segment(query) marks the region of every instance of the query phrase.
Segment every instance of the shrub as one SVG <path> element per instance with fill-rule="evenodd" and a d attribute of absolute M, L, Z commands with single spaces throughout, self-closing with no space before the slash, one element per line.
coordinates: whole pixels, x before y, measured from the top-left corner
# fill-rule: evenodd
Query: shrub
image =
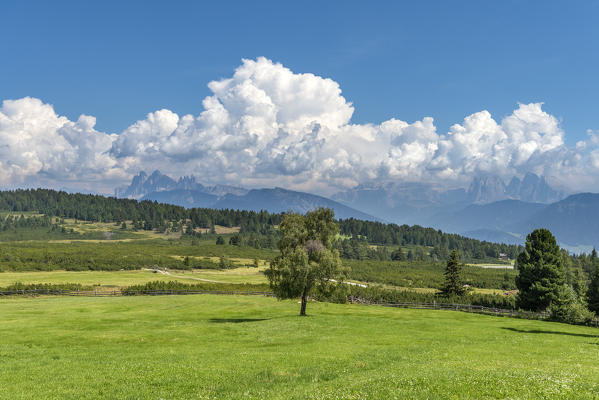
<path fill-rule="evenodd" d="M 177 281 L 153 281 L 140 285 L 134 285 L 121 290 L 123 295 L 138 295 L 151 294 L 157 292 L 166 292 L 179 293 L 183 294 L 187 292 L 208 291 L 227 291 L 244 292 L 248 291 L 267 292 L 271 292 L 267 284 L 238 284 L 205 282 L 194 284 L 189 284 Z"/>
<path fill-rule="evenodd" d="M 588 310 L 586 305 L 571 286 L 564 284 L 558 290 L 558 295 L 556 300 L 552 302 L 548 309 L 550 313 L 551 319 L 561 322 L 572 323 L 581 323 L 588 324 L 593 318 L 594 314 Z"/>
<path fill-rule="evenodd" d="M 511 309 L 515 308 L 515 300 L 514 296 L 510 296 L 493 294 L 467 293 L 461 296 L 456 296 L 442 297 L 435 293 L 422 293 L 413 291 L 405 290 L 386 289 L 378 286 L 370 286 L 365 288 L 357 286 L 349 286 L 349 296 L 360 301 L 364 301 L 370 303 L 395 303 L 402 302 L 425 303 L 443 303 L 475 305 L 494 308 Z"/>
<path fill-rule="evenodd" d="M 0 287 L 0 291 L 5 292 L 22 292 L 20 291 L 30 292 L 35 291 L 39 293 L 47 293 L 49 294 L 53 292 L 64 291 L 89 290 L 93 288 L 90 286 L 84 286 L 80 284 L 76 283 L 62 283 L 58 284 L 40 283 L 31 283 L 27 284 L 19 282 L 16 282 L 11 285 L 1 288 Z"/>

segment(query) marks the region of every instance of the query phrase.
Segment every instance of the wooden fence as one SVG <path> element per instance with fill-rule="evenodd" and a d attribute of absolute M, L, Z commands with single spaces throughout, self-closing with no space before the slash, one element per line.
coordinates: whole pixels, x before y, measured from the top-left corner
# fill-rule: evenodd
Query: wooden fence
<path fill-rule="evenodd" d="M 541 320 L 545 320 L 550 318 L 550 314 L 546 312 L 536 312 L 511 309 L 505 309 L 475 305 L 444 303 L 415 303 L 409 302 L 387 303 L 377 303 L 365 302 L 360 299 L 355 299 L 349 298 L 350 302 L 355 302 L 360 304 L 373 305 L 388 307 L 437 310 L 449 310 L 466 312 L 490 315 L 517 318 Z M 588 325 L 599 328 L 599 318 L 594 318 Z"/>

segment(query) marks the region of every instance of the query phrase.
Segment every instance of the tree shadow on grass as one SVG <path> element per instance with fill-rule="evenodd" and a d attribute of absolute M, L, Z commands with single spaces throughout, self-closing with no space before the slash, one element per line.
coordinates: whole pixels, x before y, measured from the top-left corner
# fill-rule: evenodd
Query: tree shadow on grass
<path fill-rule="evenodd" d="M 271 318 L 212 318 L 208 320 L 208 321 L 212 323 L 241 323 L 254 322 L 258 322 L 268 320 Z"/>
<path fill-rule="evenodd" d="M 573 336 L 591 338 L 599 338 L 599 335 L 576 333 L 559 331 L 541 330 L 529 330 L 519 329 L 511 327 L 501 327 L 503 329 L 519 333 L 523 333 L 544 334 L 553 334 L 560 335 Z"/>

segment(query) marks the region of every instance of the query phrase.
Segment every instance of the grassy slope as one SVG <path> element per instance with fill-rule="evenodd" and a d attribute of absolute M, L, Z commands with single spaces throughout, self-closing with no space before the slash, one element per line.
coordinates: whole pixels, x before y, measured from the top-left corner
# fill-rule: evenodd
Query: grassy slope
<path fill-rule="evenodd" d="M 141 284 L 152 281 L 179 281 L 187 283 L 195 283 L 205 280 L 232 283 L 267 283 L 266 277 L 261 272 L 264 268 L 244 268 L 225 270 L 215 270 L 169 271 L 170 275 L 166 275 L 145 270 L 117 271 L 49 271 L 15 272 L 8 272 L 0 273 L 0 287 L 6 287 L 16 282 L 25 283 L 51 283 L 55 284 L 66 283 L 79 283 L 83 285 L 96 285 L 110 287 L 120 287 Z"/>
<path fill-rule="evenodd" d="M 26 284 L 33 283 L 50 283 L 54 284 L 67 283 L 79 283 L 83 285 L 97 285 L 109 287 L 120 287 L 146 283 L 152 281 L 170 281 L 175 280 L 189 283 L 190 279 L 182 279 L 142 270 L 134 270 L 132 271 L 73 271 L 7 272 L 0 274 L 0 287 L 5 287 L 17 282 Z M 181 275 L 191 274 L 187 271 Z"/>
<path fill-rule="evenodd" d="M 145 270 L 109 271 L 66 271 L 62 270 L 46 271 L 6 272 L 0 273 L 0 288 L 9 286 L 17 282 L 26 284 L 35 283 L 48 283 L 52 284 L 69 283 L 78 283 L 86 286 L 95 285 L 109 288 L 120 287 L 142 284 L 153 281 L 178 281 L 186 283 L 197 283 L 203 280 L 225 283 L 241 284 L 246 283 L 254 284 L 269 283 L 266 277 L 262 272 L 266 268 L 262 259 L 260 268 L 244 267 L 222 270 L 205 269 L 201 270 L 170 270 L 168 275 Z M 414 291 L 422 293 L 435 293 L 439 289 L 429 288 L 399 287 L 391 285 L 383 285 L 384 288 Z M 473 288 L 474 293 L 493 294 L 503 294 L 504 290 Z M 240 265 L 253 263 L 251 259 L 233 258 L 229 261 Z M 354 280 L 353 282 L 362 283 L 368 283 Z"/>
<path fill-rule="evenodd" d="M 113 240 L 95 241 L 78 241 L 70 243 L 63 241 L 54 241 L 50 244 L 46 241 L 18 242 L 0 242 L 0 271 L 21 271 L 65 269 L 72 270 L 101 270 L 137 269 L 157 265 L 163 265 L 172 268 L 183 268 L 183 258 L 188 255 L 193 263 L 201 258 L 210 258 L 216 262 L 221 255 L 227 255 L 235 265 L 252 264 L 255 257 L 261 260 L 274 258 L 277 253 L 273 250 L 227 245 L 217 245 L 212 241 L 199 241 L 197 245 L 190 245 L 191 241 L 171 241 L 157 239 L 153 240 L 119 241 Z"/>
<path fill-rule="evenodd" d="M 297 318 L 298 304 L 264 297 L 196 296 L 111 298 L 13 298 L 0 300 L 0 358 L 0 398 L 22 399 L 39 398 L 306 398 L 598 398 L 599 354 L 599 330 L 562 324 L 465 314 L 456 312 L 390 309 L 386 308 L 310 303 L 307 318 Z"/>
<path fill-rule="evenodd" d="M 372 282 L 377 282 L 396 286 L 421 288 L 428 287 L 438 288 L 443 284 L 445 267 L 444 263 L 420 262 L 405 262 L 362 260 L 343 260 L 344 264 L 351 267 L 350 277 L 359 281 Z M 502 289 L 505 284 L 509 290 L 515 288 L 514 279 L 518 271 L 501 269 L 489 269 L 470 265 L 462 269 L 463 282 L 479 288 Z"/>

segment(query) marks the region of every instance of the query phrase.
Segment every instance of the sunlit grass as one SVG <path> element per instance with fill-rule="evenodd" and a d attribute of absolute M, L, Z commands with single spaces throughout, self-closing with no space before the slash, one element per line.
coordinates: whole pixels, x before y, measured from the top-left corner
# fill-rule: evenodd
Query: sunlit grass
<path fill-rule="evenodd" d="M 0 273 L 0 287 L 5 287 L 16 282 L 25 283 L 50 283 L 54 284 L 67 283 L 79 283 L 85 286 L 96 285 L 110 287 L 121 287 L 142 284 L 152 281 L 179 281 L 189 283 L 202 280 L 229 283 L 250 283 L 254 284 L 267 283 L 266 278 L 262 272 L 264 268 L 241 267 L 232 269 L 222 270 L 168 270 L 167 274 L 150 270 L 102 271 L 42 271 L 20 272 L 6 272 Z"/>
<path fill-rule="evenodd" d="M 79 283 L 85 286 L 95 285 L 113 287 L 120 287 L 134 285 L 158 280 L 163 281 L 175 280 L 188 282 L 190 279 L 181 279 L 160 274 L 145 270 L 117 271 L 62 271 L 57 271 L 8 272 L 0 273 L 0 287 L 4 287 L 17 282 L 28 284 L 29 283 L 49 283 L 53 284 L 68 283 Z"/>
<path fill-rule="evenodd" d="M 196 295 L 105 298 L 13 298 L 0 300 L 0 358 L 0 399 L 54 399 L 109 398 L 154 399 L 209 398 L 352 399 L 434 399 L 529 398 L 592 399 L 599 397 L 599 329 L 561 324 L 477 315 L 458 312 L 396 309 L 350 305 L 309 303 L 307 317 L 297 317 L 299 305 L 294 301 L 280 302 L 270 298 Z"/>

